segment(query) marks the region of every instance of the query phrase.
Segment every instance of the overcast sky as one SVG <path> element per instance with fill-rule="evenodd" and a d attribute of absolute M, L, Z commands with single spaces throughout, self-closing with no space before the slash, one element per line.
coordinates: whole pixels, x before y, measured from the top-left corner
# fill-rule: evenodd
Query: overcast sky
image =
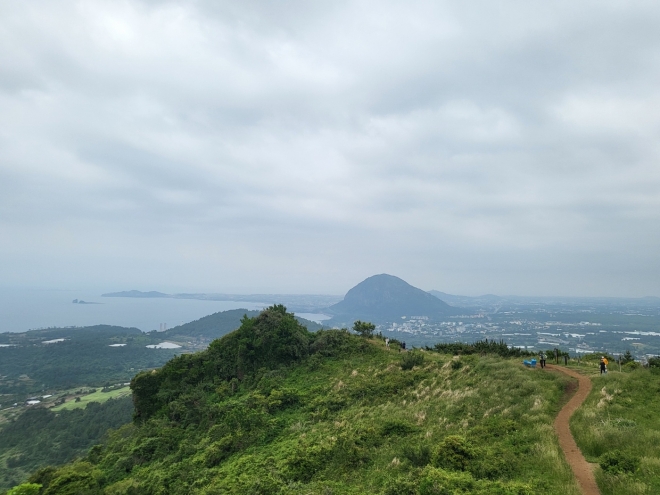
<path fill-rule="evenodd" d="M 257 293 L 261 292 L 342 294 L 369 275 L 390 272 L 419 287 L 460 294 L 660 296 L 660 6 L 657 2 L 559 1 L 472 2 L 300 1 L 272 2 L 0 1 L 0 286 Z"/>

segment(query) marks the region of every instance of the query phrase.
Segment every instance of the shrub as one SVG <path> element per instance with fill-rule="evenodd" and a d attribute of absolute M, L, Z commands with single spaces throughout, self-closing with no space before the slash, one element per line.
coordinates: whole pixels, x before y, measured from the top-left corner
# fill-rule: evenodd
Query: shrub
<path fill-rule="evenodd" d="M 410 434 L 416 431 L 415 427 L 407 423 L 400 421 L 393 420 L 395 421 L 388 421 L 383 424 L 380 429 L 380 435 L 384 437 L 395 436 L 405 436 Z"/>
<path fill-rule="evenodd" d="M 649 359 L 648 360 L 648 366 L 651 368 L 660 368 L 660 356 L 656 356 Z"/>
<path fill-rule="evenodd" d="M 604 471 L 611 474 L 632 473 L 638 470 L 641 462 L 639 457 L 629 453 L 617 450 L 613 450 L 602 455 L 599 460 L 599 464 L 601 468 Z"/>
<path fill-rule="evenodd" d="M 503 418 L 502 416 L 491 416 L 483 421 L 480 425 L 475 426 L 472 430 L 471 435 L 474 437 L 486 439 L 505 437 L 518 429 L 519 427 L 518 423 L 510 419 Z"/>
<path fill-rule="evenodd" d="M 411 351 L 404 354 L 402 358 L 401 366 L 402 370 L 411 370 L 415 366 L 419 366 L 423 364 L 424 360 L 424 356 L 421 352 L 415 351 Z"/>
<path fill-rule="evenodd" d="M 5 495 L 38 495 L 42 486 L 41 484 L 29 483 L 24 483 L 13 488 L 8 491 Z"/>
<path fill-rule="evenodd" d="M 459 493 L 474 493 L 477 487 L 475 481 L 469 473 L 454 473 L 445 471 L 442 469 L 431 468 L 430 466 L 424 469 L 418 492 L 421 495 L 451 495 Z"/>
<path fill-rule="evenodd" d="M 86 462 L 78 462 L 80 463 L 71 464 L 64 467 L 57 472 L 57 476 L 53 478 L 46 493 L 54 493 L 66 495 L 70 495 L 86 493 L 100 493 L 100 481 L 103 476 L 102 471 L 94 469 L 92 465 Z"/>
<path fill-rule="evenodd" d="M 463 437 L 456 435 L 450 435 L 445 438 L 433 456 L 433 462 L 436 466 L 454 470 L 463 471 L 467 470 L 469 464 L 476 456 L 476 451 L 470 443 Z"/>
<path fill-rule="evenodd" d="M 346 330 L 320 330 L 310 336 L 312 340 L 309 346 L 309 352 L 314 355 L 318 354 L 322 356 L 331 357 L 335 357 L 341 355 L 351 354 L 357 352 L 361 353 L 372 348 L 369 344 L 351 334 Z"/>
<path fill-rule="evenodd" d="M 388 481 L 385 487 L 384 495 L 417 495 L 416 485 L 413 481 L 408 478 L 399 477 Z"/>
<path fill-rule="evenodd" d="M 623 368 L 629 370 L 636 370 L 642 367 L 640 363 L 633 360 L 634 361 L 629 361 L 624 364 L 623 363 Z"/>
<path fill-rule="evenodd" d="M 47 466 L 39 469 L 30 476 L 27 481 L 30 483 L 42 485 L 46 489 L 50 483 L 57 473 L 57 469 L 51 466 Z"/>
<path fill-rule="evenodd" d="M 316 371 L 322 366 L 324 359 L 320 354 L 314 354 L 309 357 L 309 358 L 307 362 L 307 366 L 310 372 L 311 371 Z"/>
<path fill-rule="evenodd" d="M 205 465 L 208 467 L 216 466 L 230 456 L 235 451 L 235 441 L 232 435 L 228 435 L 217 442 L 215 442 L 208 447 L 205 452 Z"/>
<path fill-rule="evenodd" d="M 485 354 L 495 354 L 504 357 L 527 357 L 535 355 L 533 352 L 514 347 L 510 347 L 502 340 L 498 341 L 485 339 L 470 344 L 457 342 L 451 343 L 438 343 L 433 347 L 437 352 L 458 355 Z"/>
<path fill-rule="evenodd" d="M 416 467 L 423 467 L 427 465 L 431 462 L 431 450 L 428 445 L 421 445 L 417 447 L 405 446 L 403 450 L 403 457 L 409 460 L 412 465 Z"/>
<path fill-rule="evenodd" d="M 316 473 L 324 469 L 332 458 L 333 454 L 333 446 L 326 444 L 319 444 L 315 445 L 305 444 L 300 444 L 292 453 L 287 456 L 286 464 L 289 476 L 293 481 L 309 482 Z"/>
<path fill-rule="evenodd" d="M 460 369 L 463 365 L 462 361 L 460 359 L 456 359 L 451 362 L 451 366 L 452 370 L 456 370 Z"/>
<path fill-rule="evenodd" d="M 495 480 L 500 479 L 513 478 L 520 461 L 518 457 L 512 452 L 505 448 L 492 448 L 479 451 L 479 455 L 469 463 L 469 471 L 476 479 L 486 479 Z"/>

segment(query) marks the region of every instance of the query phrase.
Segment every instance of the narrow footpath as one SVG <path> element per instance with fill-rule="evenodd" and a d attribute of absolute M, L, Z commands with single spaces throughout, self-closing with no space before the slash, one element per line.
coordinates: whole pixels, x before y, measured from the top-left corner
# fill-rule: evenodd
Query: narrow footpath
<path fill-rule="evenodd" d="M 576 392 L 564 406 L 560 411 L 554 422 L 554 428 L 558 436 L 560 446 L 564 453 L 565 457 L 573 472 L 584 495 L 601 495 L 596 483 L 592 467 L 586 460 L 579 449 L 570 431 L 569 422 L 571 416 L 584 401 L 587 397 L 592 387 L 591 380 L 587 377 L 569 369 L 548 364 L 546 369 L 560 372 L 570 376 L 578 380 L 578 388 Z"/>

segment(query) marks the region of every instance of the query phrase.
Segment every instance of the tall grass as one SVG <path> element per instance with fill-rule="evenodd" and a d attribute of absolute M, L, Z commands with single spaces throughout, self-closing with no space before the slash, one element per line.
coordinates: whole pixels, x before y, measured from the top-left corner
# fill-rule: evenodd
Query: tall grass
<path fill-rule="evenodd" d="M 611 371 L 606 375 L 592 377 L 593 390 L 583 406 L 576 412 L 571 421 L 571 429 L 576 441 L 588 461 L 601 463 L 597 473 L 597 481 L 603 495 L 660 494 L 660 376 L 647 370 L 642 369 L 625 373 Z M 639 466 L 624 470 L 608 469 L 608 462 L 616 461 L 617 457 L 635 459 L 639 460 Z"/>
<path fill-rule="evenodd" d="M 578 495 L 578 490 L 556 442 L 552 424 L 564 386 L 563 378 L 523 368 L 520 363 L 495 357 L 464 356 L 455 361 L 451 356 L 426 353 L 422 369 L 402 369 L 399 356 L 391 353 L 369 359 L 357 358 L 340 362 L 325 361 L 314 376 L 302 374 L 291 376 L 286 386 L 300 390 L 321 387 L 322 392 L 312 407 L 312 417 L 298 416 L 289 433 L 268 449 L 255 449 L 250 456 L 251 469 L 262 468 L 243 481 L 266 478 L 266 473 L 293 471 L 295 481 L 285 493 L 421 493 L 435 485 L 439 494 L 443 485 L 451 493 L 463 486 L 467 493 L 533 493 L 537 491 Z M 245 468 L 245 457 L 233 457 L 219 468 L 213 483 L 220 494 Z M 442 461 L 448 438 L 457 438 L 471 453 L 453 463 Z M 333 411 L 331 404 L 343 404 Z M 250 490 L 247 484 L 240 489 Z M 457 479 L 452 473 L 461 473 Z"/>

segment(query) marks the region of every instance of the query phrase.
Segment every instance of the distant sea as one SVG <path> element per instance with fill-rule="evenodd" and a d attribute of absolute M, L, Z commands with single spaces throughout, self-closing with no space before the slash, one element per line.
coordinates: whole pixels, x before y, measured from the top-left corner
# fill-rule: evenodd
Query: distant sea
<path fill-rule="evenodd" d="M 105 324 L 138 328 L 143 331 L 159 330 L 164 323 L 169 328 L 221 311 L 243 308 L 249 310 L 259 310 L 269 305 L 268 303 L 161 298 L 151 299 L 139 298 L 101 297 L 102 291 L 8 289 L 2 288 L 0 292 L 0 333 L 9 332 L 22 332 L 33 329 L 53 327 L 82 326 Z M 71 302 L 75 299 L 97 304 L 75 304 Z"/>

